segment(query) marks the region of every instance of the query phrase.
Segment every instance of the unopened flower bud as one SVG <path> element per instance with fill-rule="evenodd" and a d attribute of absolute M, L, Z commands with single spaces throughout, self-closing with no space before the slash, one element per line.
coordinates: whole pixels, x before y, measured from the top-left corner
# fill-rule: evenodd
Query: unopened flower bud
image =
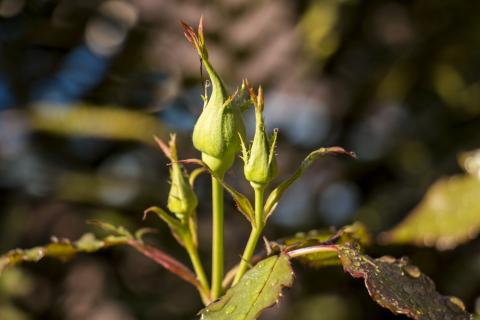
<path fill-rule="evenodd" d="M 240 150 L 240 141 L 239 134 L 244 137 L 245 131 L 240 109 L 234 102 L 234 96 L 229 96 L 223 83 L 208 59 L 208 53 L 205 44 L 203 32 L 203 23 L 201 18 L 197 34 L 192 28 L 183 23 L 185 34 L 188 40 L 193 43 L 209 75 L 212 87 L 211 97 L 205 97 L 206 103 L 200 116 L 195 125 L 193 133 L 193 143 L 196 149 L 202 152 L 202 159 L 209 167 L 212 171 L 221 176 L 230 168 L 234 161 L 236 153 Z"/>
<path fill-rule="evenodd" d="M 264 104 L 263 91 L 261 87 L 258 88 L 258 97 L 251 87 L 249 90 L 251 98 L 255 108 L 256 125 L 254 139 L 248 151 L 242 139 L 242 149 L 244 164 L 244 173 L 247 180 L 255 187 L 261 187 L 266 185 L 275 177 L 277 169 L 275 150 L 277 134 L 276 129 L 273 133 L 272 137 L 269 139 L 266 133 L 263 115 Z"/>
<path fill-rule="evenodd" d="M 156 138 L 158 144 L 166 155 L 171 161 L 170 173 L 171 185 L 168 197 L 167 206 L 170 211 L 175 214 L 180 221 L 186 221 L 189 215 L 194 211 L 198 204 L 198 200 L 196 195 L 193 190 L 193 189 L 188 180 L 188 177 L 182 165 L 178 161 L 176 146 L 176 138 L 174 134 L 172 134 L 168 146 L 160 139 Z"/>

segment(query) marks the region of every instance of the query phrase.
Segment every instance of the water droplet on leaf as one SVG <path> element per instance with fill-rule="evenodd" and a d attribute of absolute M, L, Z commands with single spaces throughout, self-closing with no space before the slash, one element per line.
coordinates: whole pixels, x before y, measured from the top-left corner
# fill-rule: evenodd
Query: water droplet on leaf
<path fill-rule="evenodd" d="M 403 268 L 403 269 L 407 274 L 413 278 L 418 278 L 421 276 L 421 272 L 419 268 L 413 265 L 405 265 Z"/>
<path fill-rule="evenodd" d="M 449 301 L 453 304 L 460 308 L 463 312 L 464 311 L 466 310 L 463 301 L 456 297 L 452 296 L 453 297 L 449 297 Z"/>
<path fill-rule="evenodd" d="M 376 260 L 390 264 L 391 264 L 395 263 L 396 259 L 394 257 L 390 256 L 383 256 L 379 258 Z"/>

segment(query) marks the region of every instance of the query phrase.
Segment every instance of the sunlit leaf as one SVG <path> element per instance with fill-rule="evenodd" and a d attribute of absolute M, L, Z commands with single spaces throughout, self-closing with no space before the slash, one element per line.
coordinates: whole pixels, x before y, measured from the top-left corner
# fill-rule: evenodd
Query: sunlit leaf
<path fill-rule="evenodd" d="M 72 242 L 66 239 L 59 240 L 55 238 L 53 242 L 45 246 L 28 249 L 15 249 L 8 252 L 0 257 L 0 274 L 8 267 L 24 262 L 37 262 L 45 257 L 51 257 L 65 260 L 71 258 L 78 253 L 83 252 L 90 253 L 114 245 L 126 244 L 131 239 L 121 236 L 120 237 L 110 236 L 103 239 L 97 239 L 92 233 L 86 233 L 76 241 Z"/>
<path fill-rule="evenodd" d="M 474 319 L 471 315 L 467 313 L 461 300 L 455 297 L 443 296 L 436 291 L 435 285 L 431 279 L 420 271 L 418 267 L 411 264 L 404 258 L 398 260 L 388 256 L 376 259 L 360 253 L 356 247 L 352 245 L 338 246 L 338 255 L 346 272 L 356 278 L 363 278 L 370 295 L 378 304 L 397 314 L 403 314 L 413 319 L 422 320 L 436 320 L 440 319 L 459 320 Z"/>
<path fill-rule="evenodd" d="M 112 246 L 125 245 L 131 246 L 144 255 L 178 276 L 194 285 L 198 290 L 203 290 L 201 286 L 192 271 L 175 259 L 159 249 L 146 244 L 139 240 L 133 237 L 129 231 L 122 227 L 118 227 L 98 221 L 93 222 L 110 232 L 116 233 L 116 235 L 111 234 L 101 239 L 97 238 L 93 233 L 86 233 L 76 241 L 71 241 L 67 239 L 61 239 L 53 238 L 52 242 L 44 246 L 35 247 L 30 249 L 14 249 L 0 256 L 0 275 L 9 267 L 25 262 L 37 262 L 46 257 L 50 257 L 63 260 L 67 260 L 79 253 L 92 253 Z"/>
<path fill-rule="evenodd" d="M 312 152 L 304 159 L 299 167 L 292 176 L 283 182 L 272 191 L 268 197 L 265 204 L 264 211 L 267 219 L 269 215 L 271 215 L 283 194 L 297 179 L 301 177 L 305 170 L 318 159 L 322 156 L 330 154 L 343 154 L 355 157 L 353 153 L 347 151 L 340 147 L 330 147 L 328 148 L 321 148 L 316 150 Z"/>
<path fill-rule="evenodd" d="M 88 253 L 97 251 L 101 249 L 105 246 L 105 242 L 96 238 L 94 234 L 90 233 L 88 233 L 83 235 L 80 239 L 75 242 L 75 245 L 79 252 L 84 252 Z M 128 242 L 128 239 L 124 239 L 127 240 Z"/>
<path fill-rule="evenodd" d="M 472 175 L 459 175 L 441 179 L 433 184 L 421 202 L 410 214 L 406 219 L 393 229 L 381 235 L 380 239 L 385 243 L 411 243 L 423 246 L 434 246 L 440 249 L 450 249 L 477 236 L 480 229 L 480 180 Z"/>
<path fill-rule="evenodd" d="M 311 267 L 318 268 L 322 267 L 340 265 L 340 261 L 336 252 L 336 249 L 328 250 L 329 246 L 350 243 L 356 243 L 364 246 L 370 244 L 371 239 L 364 225 L 358 222 L 342 228 L 336 232 L 331 230 L 313 230 L 306 233 L 299 233 L 292 237 L 282 241 L 286 248 L 290 256 Z M 326 248 L 322 251 L 319 247 Z"/>
<path fill-rule="evenodd" d="M 231 319 L 246 320 L 251 320 L 256 319 L 264 309 L 276 303 L 281 295 L 282 288 L 291 286 L 293 279 L 293 273 L 290 265 L 289 258 L 282 254 L 277 256 L 273 256 L 261 261 L 244 275 L 238 284 L 229 289 L 224 296 L 201 311 L 201 319 L 206 320 L 227 320 Z"/>
<path fill-rule="evenodd" d="M 362 245 L 369 245 L 371 241 L 371 238 L 364 224 L 360 222 L 356 222 L 352 224 L 345 226 L 338 230 L 329 229 L 321 230 L 312 230 L 308 232 L 300 232 L 291 237 L 281 240 L 284 245 L 297 248 L 311 245 L 328 243 L 333 244 L 352 242 L 356 242 Z"/>

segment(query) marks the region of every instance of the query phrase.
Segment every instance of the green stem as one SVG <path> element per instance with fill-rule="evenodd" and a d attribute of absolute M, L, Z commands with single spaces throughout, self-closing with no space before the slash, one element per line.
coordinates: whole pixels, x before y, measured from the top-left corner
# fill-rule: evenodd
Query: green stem
<path fill-rule="evenodd" d="M 224 200 L 223 187 L 220 181 L 212 176 L 212 199 L 213 215 L 212 238 L 212 285 L 211 296 L 212 300 L 219 298 L 222 292 L 222 284 L 224 268 Z"/>
<path fill-rule="evenodd" d="M 258 187 L 254 188 L 255 192 L 255 225 L 253 226 L 246 246 L 236 275 L 233 281 L 233 286 L 240 280 L 247 270 L 250 264 L 251 259 L 255 250 L 257 243 L 262 233 L 264 227 L 263 206 L 264 188 Z"/>
<path fill-rule="evenodd" d="M 185 247 L 188 253 L 193 266 L 194 270 L 199 281 L 203 288 L 200 292 L 201 297 L 204 304 L 206 305 L 210 303 L 209 288 L 209 283 L 199 256 L 198 250 L 193 243 L 191 238 L 189 236 L 185 242 Z"/>

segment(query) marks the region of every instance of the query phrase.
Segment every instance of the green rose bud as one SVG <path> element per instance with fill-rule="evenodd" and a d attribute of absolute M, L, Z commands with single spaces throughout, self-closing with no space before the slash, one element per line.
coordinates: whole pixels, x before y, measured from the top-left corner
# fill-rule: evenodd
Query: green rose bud
<path fill-rule="evenodd" d="M 201 18 L 197 33 L 189 26 L 183 23 L 186 38 L 194 45 L 198 53 L 209 76 L 212 86 L 211 97 L 204 97 L 205 103 L 203 110 L 195 125 L 193 133 L 193 143 L 196 149 L 202 152 L 202 159 L 209 167 L 213 171 L 221 176 L 230 168 L 234 161 L 236 153 L 240 151 L 240 141 L 239 134 L 245 137 L 245 131 L 240 108 L 234 101 L 235 94 L 230 97 L 222 81 L 209 61 L 203 31 L 203 20 Z"/>
<path fill-rule="evenodd" d="M 172 133 L 168 146 L 161 140 L 155 137 L 156 140 L 162 150 L 171 161 L 170 173 L 171 185 L 170 191 L 168 197 L 167 206 L 170 211 L 175 214 L 178 219 L 183 222 L 187 221 L 187 219 L 192 213 L 198 205 L 198 200 L 189 182 L 188 177 L 182 165 L 178 161 L 176 146 L 176 136 Z"/>
<path fill-rule="evenodd" d="M 264 102 L 263 91 L 261 87 L 258 88 L 258 97 L 252 88 L 249 88 L 251 98 L 255 108 L 256 124 L 254 139 L 248 151 L 242 139 L 242 151 L 244 163 L 244 173 L 247 180 L 251 183 L 254 188 L 266 186 L 275 176 L 277 172 L 275 149 L 277 136 L 277 130 L 274 130 L 271 138 L 269 139 L 265 131 L 265 126 L 263 116 Z"/>

